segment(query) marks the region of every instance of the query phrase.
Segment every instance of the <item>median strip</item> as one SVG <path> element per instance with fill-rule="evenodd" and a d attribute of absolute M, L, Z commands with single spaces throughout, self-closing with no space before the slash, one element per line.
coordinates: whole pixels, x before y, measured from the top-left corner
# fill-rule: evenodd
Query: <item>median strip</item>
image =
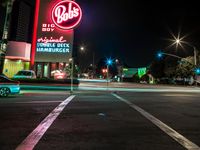
<path fill-rule="evenodd" d="M 184 147 L 189 150 L 200 150 L 200 147 L 186 138 L 170 127 L 152 115 L 136 105 L 119 96 L 116 94 L 112 93 L 113 96 L 124 102 L 130 106 L 130 107 L 134 109 L 142 115 L 163 131 L 176 141 Z"/>
<path fill-rule="evenodd" d="M 42 137 L 50 126 L 63 110 L 67 105 L 75 96 L 76 95 L 72 95 L 69 97 L 57 106 L 43 121 L 34 129 L 32 133 L 29 134 L 23 142 L 19 145 L 18 146 L 16 149 L 17 150 L 32 150 Z"/>

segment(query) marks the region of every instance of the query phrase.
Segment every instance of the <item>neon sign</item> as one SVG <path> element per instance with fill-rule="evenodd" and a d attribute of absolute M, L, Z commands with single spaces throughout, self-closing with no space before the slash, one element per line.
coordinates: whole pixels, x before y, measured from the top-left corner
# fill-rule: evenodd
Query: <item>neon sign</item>
<path fill-rule="evenodd" d="M 64 29 L 58 26 L 60 26 L 67 27 L 65 26 L 66 24 L 69 28 L 69 25 L 76 25 L 76 21 L 80 19 L 82 14 L 81 11 L 78 6 L 75 5 L 73 1 L 67 0 L 36 0 L 39 4 L 37 5 L 38 9 L 34 12 L 36 12 L 37 18 L 36 22 L 36 26 L 34 26 L 34 31 L 36 28 L 35 34 L 35 38 L 34 36 L 32 51 L 33 51 L 31 61 L 32 59 L 32 65 L 36 62 L 68 62 L 69 58 L 73 57 L 72 56 L 73 41 L 74 31 L 72 28 L 64 31 Z M 55 16 L 55 12 L 56 10 L 56 14 Z"/>
<path fill-rule="evenodd" d="M 44 37 L 42 37 L 37 40 L 37 50 L 35 51 L 40 52 L 56 53 L 69 53 L 70 51 L 70 44 L 65 42 L 68 42 L 62 38 L 64 37 L 62 36 L 59 38 L 54 39 L 53 37 L 48 38 L 46 37 L 42 38 Z"/>
<path fill-rule="evenodd" d="M 53 38 L 52 36 L 49 40 L 46 36 L 45 38 L 42 37 L 37 40 L 38 42 L 49 43 L 55 42 L 56 43 L 63 43 L 67 41 L 63 39 L 63 36 L 59 37 L 61 38 L 53 39 Z"/>
<path fill-rule="evenodd" d="M 71 29 L 75 27 L 79 24 L 82 17 L 82 13 L 81 9 L 79 5 L 73 1 L 67 0 L 60 2 L 53 7 L 52 14 L 52 19 L 55 25 L 60 28 L 66 30 Z"/>

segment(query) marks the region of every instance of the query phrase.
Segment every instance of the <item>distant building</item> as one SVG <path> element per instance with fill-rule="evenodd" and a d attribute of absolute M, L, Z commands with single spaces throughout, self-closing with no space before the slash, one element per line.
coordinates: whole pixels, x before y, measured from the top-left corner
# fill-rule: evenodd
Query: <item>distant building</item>
<path fill-rule="evenodd" d="M 11 77 L 20 70 L 30 69 L 29 68 L 30 55 L 31 47 L 31 40 L 32 30 L 29 30 L 32 28 L 34 11 L 34 3 L 29 0 L 15 0 L 12 7 L 11 20 L 9 25 L 8 40 L 4 65 L 4 68 L 3 73 L 7 75 L 9 77 Z"/>

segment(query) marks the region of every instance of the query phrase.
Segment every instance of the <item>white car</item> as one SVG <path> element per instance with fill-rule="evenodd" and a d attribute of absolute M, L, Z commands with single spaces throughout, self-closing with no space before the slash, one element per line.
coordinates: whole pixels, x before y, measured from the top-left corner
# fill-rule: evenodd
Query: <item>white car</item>
<path fill-rule="evenodd" d="M 15 79 L 23 78 L 32 79 L 36 79 L 36 75 L 34 71 L 32 70 L 20 70 L 22 71 L 18 71 L 13 77 Z"/>

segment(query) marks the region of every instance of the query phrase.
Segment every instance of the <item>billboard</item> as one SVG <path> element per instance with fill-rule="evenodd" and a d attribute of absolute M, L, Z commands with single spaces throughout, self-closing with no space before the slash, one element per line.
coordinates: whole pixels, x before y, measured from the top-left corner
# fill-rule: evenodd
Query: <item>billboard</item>
<path fill-rule="evenodd" d="M 80 8 L 77 3 L 73 1 L 65 0 L 64 1 L 58 0 L 37 0 L 36 8 L 38 4 L 38 9 L 36 9 L 37 22 L 34 26 L 37 29 L 35 34 L 36 34 L 33 44 L 34 45 L 32 49 L 32 56 L 32 61 L 37 62 L 68 62 L 69 58 L 73 57 L 72 56 L 73 37 L 74 33 L 73 28 L 77 26 L 79 23 L 81 19 L 82 13 Z"/>

